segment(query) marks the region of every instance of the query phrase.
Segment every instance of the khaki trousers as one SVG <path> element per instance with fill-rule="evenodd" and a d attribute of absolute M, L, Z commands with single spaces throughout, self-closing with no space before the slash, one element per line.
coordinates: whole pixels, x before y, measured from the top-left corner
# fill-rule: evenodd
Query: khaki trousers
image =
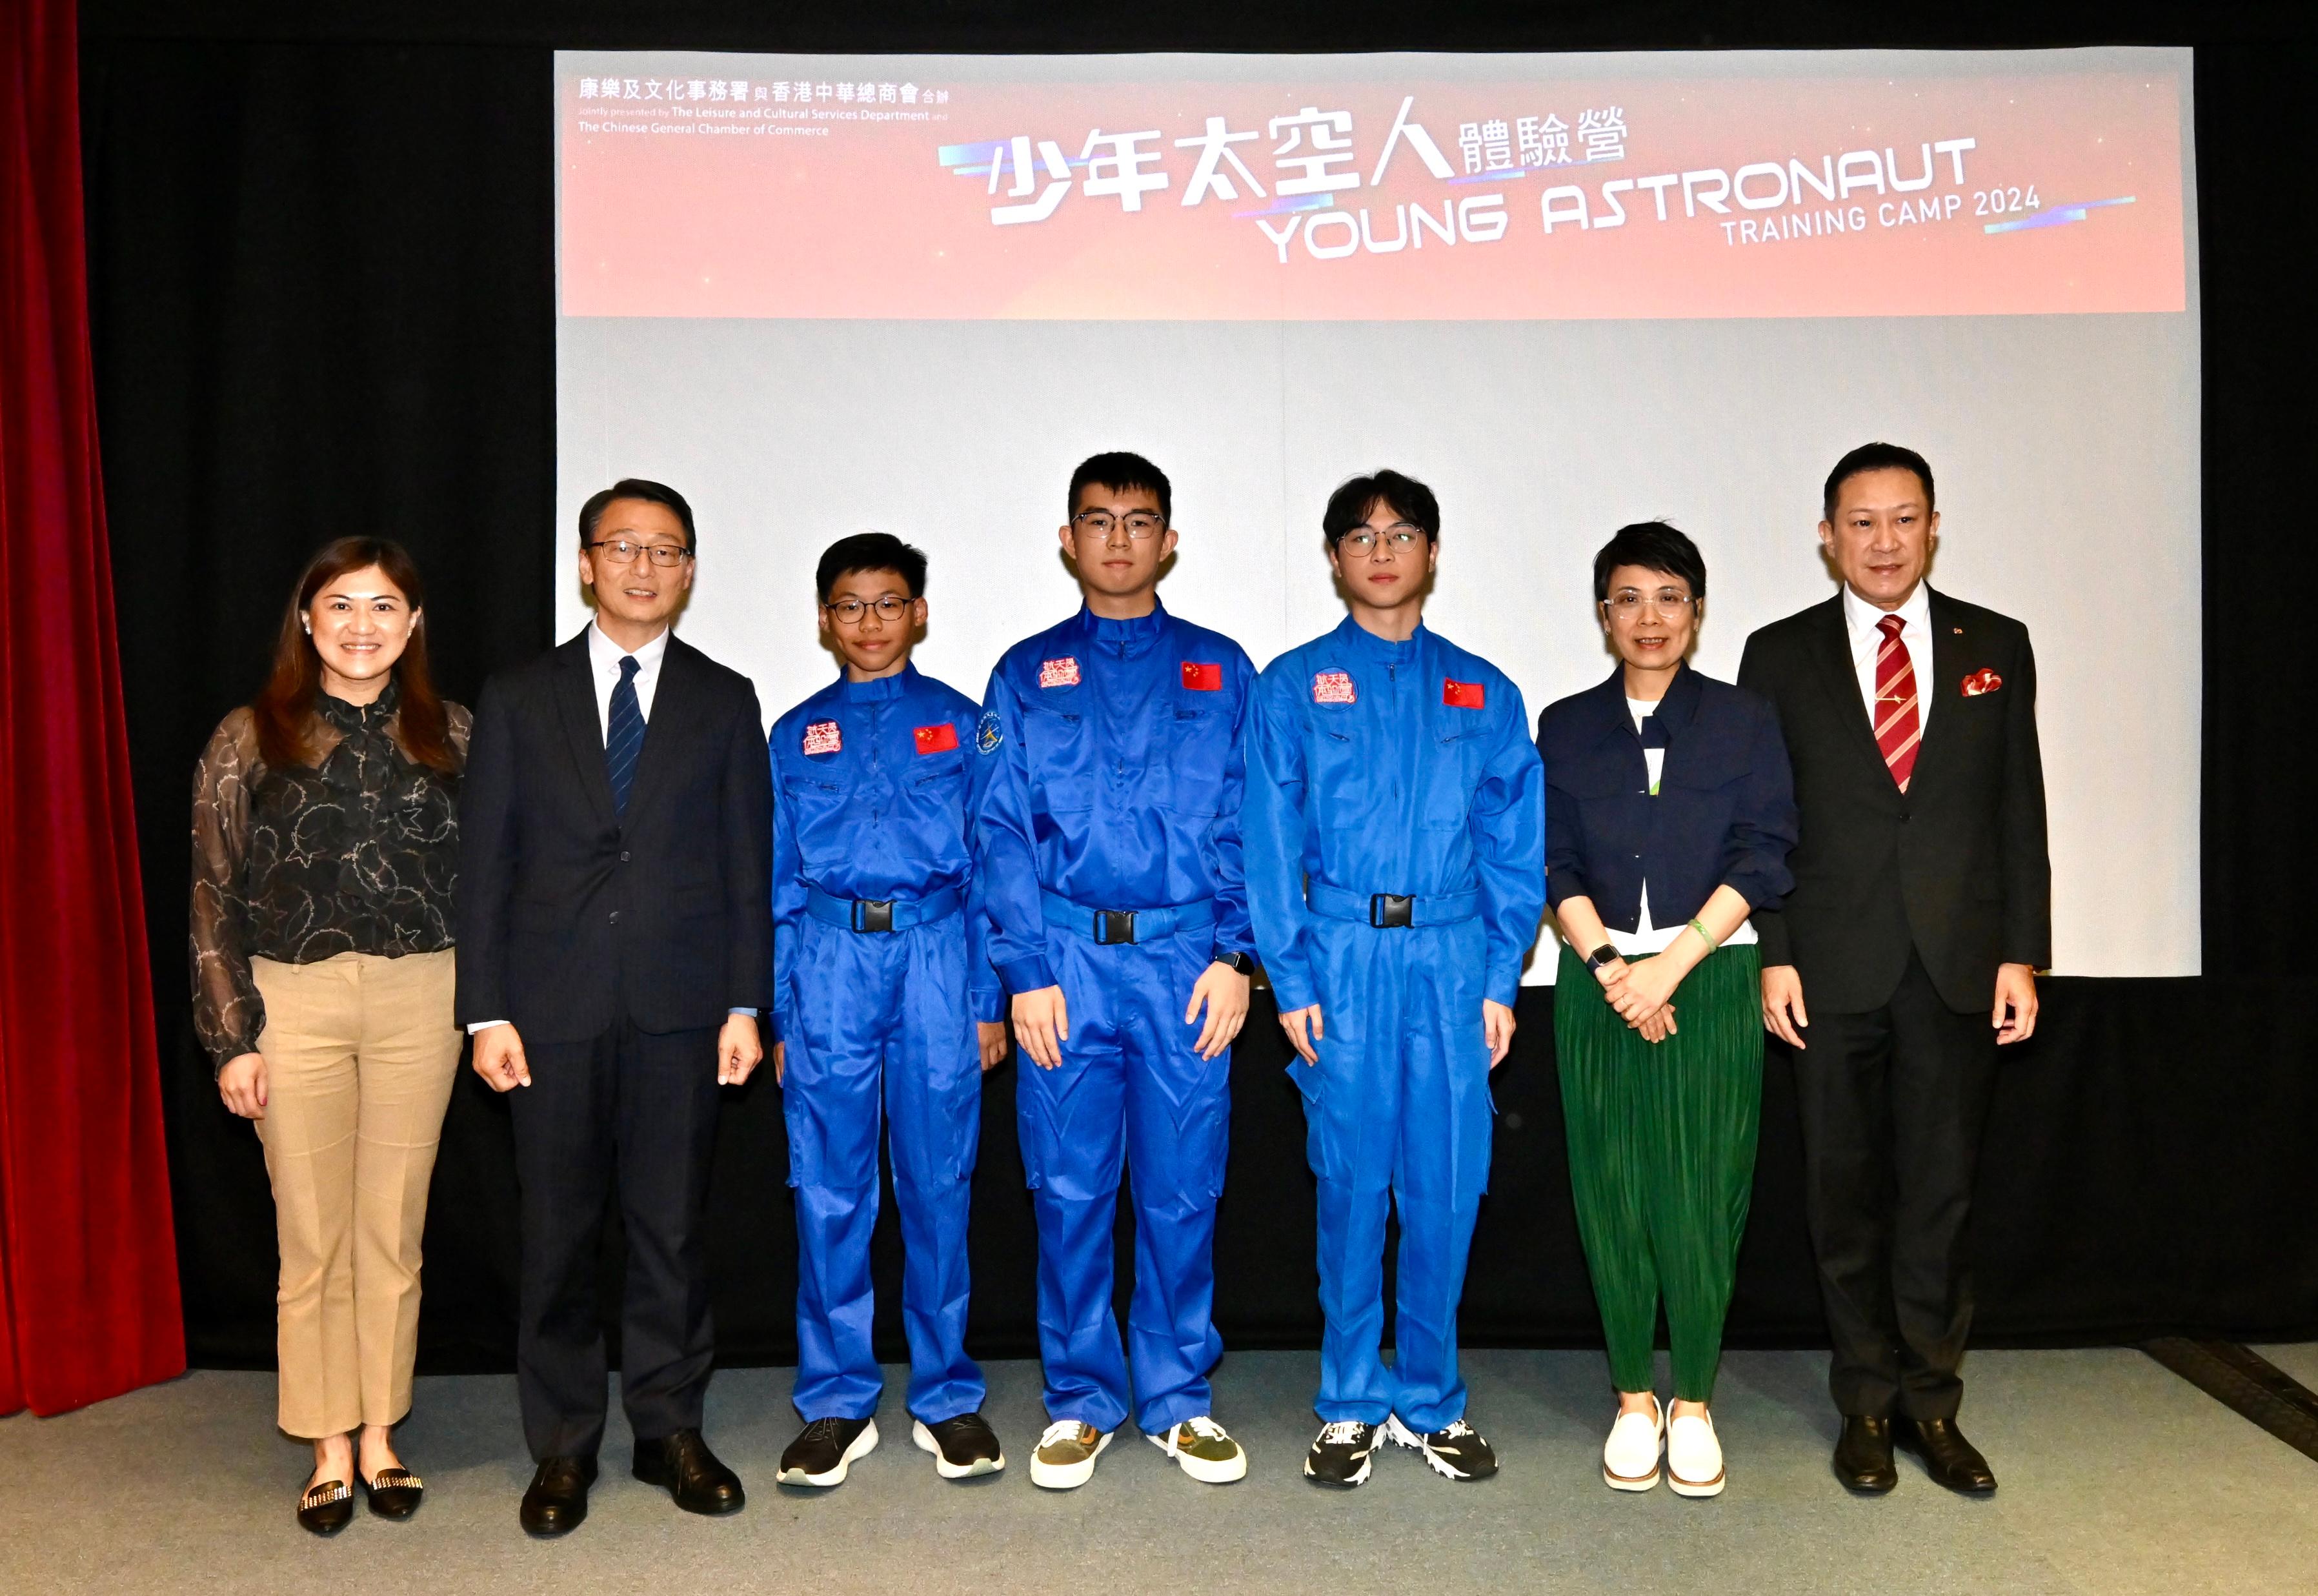
<path fill-rule="evenodd" d="M 266 1014 L 257 1046 L 266 1063 L 268 1099 L 257 1125 L 275 1198 L 281 1267 L 278 1287 L 279 1427 L 309 1439 L 400 1420 L 409 1409 L 420 1291 L 421 1242 L 432 1167 L 463 1039 L 453 1021 L 454 953 L 446 951 L 390 957 L 348 952 L 304 966 L 253 958 L 252 970 Z"/>

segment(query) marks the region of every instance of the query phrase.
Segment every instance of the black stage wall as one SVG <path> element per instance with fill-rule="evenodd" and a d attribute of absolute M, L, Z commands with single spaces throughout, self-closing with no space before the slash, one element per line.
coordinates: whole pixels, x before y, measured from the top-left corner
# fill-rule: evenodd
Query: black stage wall
<path fill-rule="evenodd" d="M 170 4 L 93 0 L 84 7 L 83 81 L 96 369 L 190 1349 L 197 1365 L 265 1365 L 272 1350 L 273 1217 L 256 1138 L 220 1107 L 187 1019 L 184 940 L 188 775 L 206 733 L 256 686 L 289 582 L 315 543 L 343 532 L 385 532 L 409 543 L 433 583 L 428 632 L 447 689 L 471 702 L 484 675 L 549 644 L 553 560 L 551 49 L 561 46 L 884 50 L 1549 49 L 2195 43 L 2205 348 L 2205 978 L 2188 982 L 2052 981 L 2039 1035 L 2010 1058 L 1999 1099 L 1978 1216 L 1982 1340 L 2094 1342 L 2172 1331 L 2272 1338 L 2318 1336 L 2318 1000 L 2310 979 L 2318 849 L 2300 769 L 2298 678 L 2318 643 L 2303 584 L 2313 414 L 2306 257 L 2298 249 L 2318 148 L 2303 100 L 2318 62 L 2305 7 L 1983 6 L 1910 12 L 1843 6 L 1540 4 L 1514 18 L 1474 4 L 1248 8 L 1218 1 L 1106 19 L 1055 4 L 965 8 L 934 0 L 815 16 L 742 4 Z M 1591 1344 L 1599 1332 L 1569 1206 L 1546 991 L 1524 992 L 1517 1047 L 1496 1077 L 1499 1138 L 1463 1318 L 1474 1343 Z M 1218 1321 L 1236 1346 L 1316 1344 L 1311 1190 L 1284 1047 L 1262 1000 L 1236 1055 L 1234 1155 L 1217 1241 Z M 447 1123 L 429 1225 L 421 1367 L 440 1372 L 509 1365 L 517 1245 L 505 1109 L 463 1074 Z M 728 1363 L 791 1359 L 794 1244 L 778 1090 L 768 1077 L 730 1096 L 714 1185 L 717 1319 Z M 1731 1328 L 1738 1343 L 1814 1344 L 1821 1328 L 1804 1232 L 1792 1085 L 1778 1058 L 1766 1075 L 1761 1165 Z M 990 1078 L 975 1220 L 975 1348 L 993 1357 L 1032 1350 L 1033 1234 L 1013 1129 L 1011 1063 Z M 2027 620 L 2049 651 L 2078 623 L 2063 591 Z M 883 1234 L 884 1330 L 899 1354 L 891 1214 Z"/>

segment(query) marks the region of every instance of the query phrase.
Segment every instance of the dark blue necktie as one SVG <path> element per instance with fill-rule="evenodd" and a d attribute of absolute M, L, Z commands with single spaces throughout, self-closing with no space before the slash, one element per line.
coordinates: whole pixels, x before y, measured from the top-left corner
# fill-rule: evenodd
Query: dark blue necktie
<path fill-rule="evenodd" d="M 633 785 L 646 728 L 634 683 L 641 664 L 633 655 L 620 659 L 620 679 L 611 693 L 606 747 L 606 768 L 617 816 L 624 817 Z"/>

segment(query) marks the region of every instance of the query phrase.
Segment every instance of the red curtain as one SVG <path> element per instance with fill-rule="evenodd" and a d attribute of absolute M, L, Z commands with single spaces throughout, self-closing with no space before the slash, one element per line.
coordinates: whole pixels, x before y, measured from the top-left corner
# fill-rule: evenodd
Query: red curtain
<path fill-rule="evenodd" d="M 0 1412 L 58 1412 L 183 1372 L 184 1354 L 108 555 L 102 504 L 87 327 L 74 0 L 4 0 L 0 13 Z"/>

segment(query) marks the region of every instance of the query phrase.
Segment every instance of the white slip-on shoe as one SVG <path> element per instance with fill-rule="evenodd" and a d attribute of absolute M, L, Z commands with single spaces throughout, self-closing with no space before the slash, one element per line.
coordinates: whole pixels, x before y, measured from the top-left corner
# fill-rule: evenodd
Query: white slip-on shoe
<path fill-rule="evenodd" d="M 1712 1497 L 1723 1492 L 1726 1481 L 1723 1456 L 1710 1413 L 1677 1415 L 1667 1427 L 1666 1448 L 1666 1473 L 1669 1489 L 1678 1495 L 1695 1498 Z"/>
<path fill-rule="evenodd" d="M 1048 1425 L 1032 1456 L 1029 1473 L 1033 1484 L 1053 1490 L 1075 1489 L 1092 1478 L 1096 1459 L 1112 1440 L 1112 1432 L 1101 1432 L 1078 1420 L 1061 1420 Z"/>
<path fill-rule="evenodd" d="M 1660 1447 L 1665 1435 L 1665 1408 L 1653 1394 L 1653 1414 L 1622 1412 L 1614 1421 L 1603 1450 L 1603 1473 L 1605 1483 L 1614 1490 L 1637 1493 L 1652 1490 L 1660 1477 Z"/>

